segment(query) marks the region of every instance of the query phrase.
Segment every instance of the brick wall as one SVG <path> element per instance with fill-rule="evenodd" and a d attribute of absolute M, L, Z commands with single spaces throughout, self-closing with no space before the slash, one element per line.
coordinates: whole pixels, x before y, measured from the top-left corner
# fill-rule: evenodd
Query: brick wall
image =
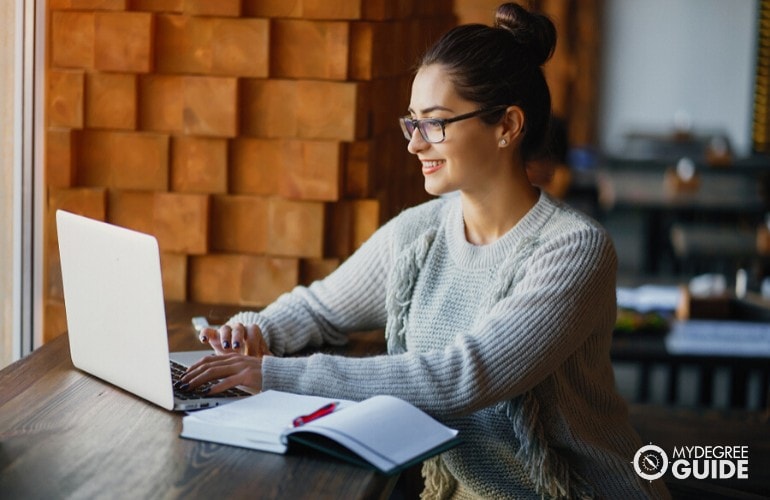
<path fill-rule="evenodd" d="M 453 23 L 452 0 L 49 0 L 45 165 L 46 200 L 45 245 L 45 340 L 66 329 L 53 213 L 60 208 L 156 235 L 159 240 L 165 292 L 167 299 L 262 306 L 299 283 L 307 283 L 329 273 L 382 223 L 403 208 L 425 199 L 420 170 L 408 153 L 396 121 L 408 105 L 411 70 L 418 54 Z"/>

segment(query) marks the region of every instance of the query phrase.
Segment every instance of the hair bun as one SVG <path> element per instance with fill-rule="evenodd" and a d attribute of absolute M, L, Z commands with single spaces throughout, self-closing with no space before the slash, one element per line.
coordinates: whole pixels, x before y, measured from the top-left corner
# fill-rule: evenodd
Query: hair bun
<path fill-rule="evenodd" d="M 499 6 L 496 12 L 494 27 L 504 29 L 512 33 L 517 40 L 532 56 L 532 60 L 540 66 L 550 59 L 555 49 L 557 34 L 555 26 L 549 18 L 543 14 L 531 12 L 515 3 L 506 3 Z"/>

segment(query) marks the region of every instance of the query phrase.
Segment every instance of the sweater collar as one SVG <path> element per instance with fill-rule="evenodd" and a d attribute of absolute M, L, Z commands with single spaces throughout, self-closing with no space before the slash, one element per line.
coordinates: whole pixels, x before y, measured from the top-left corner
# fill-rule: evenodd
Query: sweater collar
<path fill-rule="evenodd" d="M 475 245 L 468 242 L 465 236 L 465 232 L 461 201 L 459 196 L 453 196 L 449 202 L 449 212 L 445 229 L 445 234 L 450 254 L 457 265 L 468 268 L 485 268 L 499 265 L 509 256 L 513 253 L 524 239 L 537 234 L 556 209 L 556 204 L 551 197 L 541 190 L 539 200 L 516 225 L 495 242 L 485 245 Z"/>

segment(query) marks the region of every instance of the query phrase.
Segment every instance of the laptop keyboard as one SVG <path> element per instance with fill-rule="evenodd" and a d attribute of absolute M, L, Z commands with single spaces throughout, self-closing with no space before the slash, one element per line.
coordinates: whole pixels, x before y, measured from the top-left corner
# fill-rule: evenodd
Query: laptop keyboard
<path fill-rule="evenodd" d="M 193 390 L 184 391 L 174 387 L 174 393 L 175 397 L 183 400 L 200 399 L 208 396 L 200 392 L 213 385 L 211 382 Z M 186 367 L 169 359 L 172 379 L 172 384 L 176 384 L 186 372 Z M 249 396 L 252 394 L 236 388 L 232 388 L 210 397 L 231 398 Z"/>

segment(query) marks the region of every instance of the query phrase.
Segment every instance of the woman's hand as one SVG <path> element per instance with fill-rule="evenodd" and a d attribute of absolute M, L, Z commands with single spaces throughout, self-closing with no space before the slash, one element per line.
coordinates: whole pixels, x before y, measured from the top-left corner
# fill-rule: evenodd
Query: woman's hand
<path fill-rule="evenodd" d="M 260 328 L 254 324 L 246 326 L 239 323 L 232 326 L 228 325 L 221 326 L 218 330 L 213 328 L 205 328 L 201 330 L 200 335 L 201 342 L 208 343 L 217 354 L 221 355 L 235 353 L 245 354 L 249 356 L 260 357 L 266 355 L 272 355 L 265 341 Z"/>
<path fill-rule="evenodd" d="M 261 368 L 262 356 L 257 357 L 235 352 L 231 352 L 227 354 L 207 356 L 190 366 L 178 384 L 185 389 L 192 391 L 209 382 L 215 382 L 207 393 L 213 395 L 239 385 L 247 387 L 261 392 L 262 385 Z"/>

